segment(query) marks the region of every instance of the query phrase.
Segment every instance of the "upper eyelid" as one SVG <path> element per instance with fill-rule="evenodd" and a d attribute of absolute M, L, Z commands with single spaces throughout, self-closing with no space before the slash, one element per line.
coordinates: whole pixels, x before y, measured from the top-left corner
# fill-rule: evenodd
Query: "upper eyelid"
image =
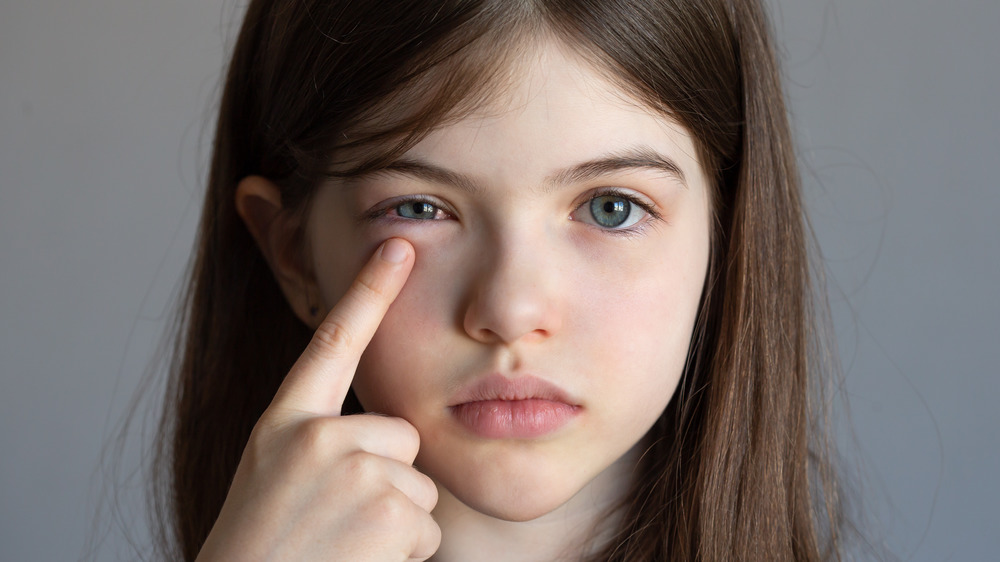
<path fill-rule="evenodd" d="M 587 191 L 582 194 L 584 201 L 600 196 L 609 194 L 616 195 L 642 202 L 649 205 L 654 205 L 649 197 L 633 189 L 619 186 L 602 186 Z"/>
<path fill-rule="evenodd" d="M 389 199 L 378 205 L 378 207 L 387 208 L 395 207 L 406 203 L 417 202 L 429 204 L 439 209 L 451 212 L 450 206 L 436 197 L 420 194 L 415 195 L 401 196 Z"/>

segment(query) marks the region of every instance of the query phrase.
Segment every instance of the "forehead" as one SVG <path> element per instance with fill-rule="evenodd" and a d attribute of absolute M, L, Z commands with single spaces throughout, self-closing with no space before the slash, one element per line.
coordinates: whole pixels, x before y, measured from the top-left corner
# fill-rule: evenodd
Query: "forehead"
<path fill-rule="evenodd" d="M 549 41 L 540 44 L 517 59 L 507 75 L 509 82 L 500 86 L 487 101 L 463 117 L 439 125 L 406 152 L 405 157 L 428 162 L 468 175 L 487 185 L 534 184 L 580 162 L 626 152 L 653 152 L 664 155 L 676 163 L 685 177 L 695 180 L 704 179 L 691 135 L 667 116 L 637 102 L 588 63 L 559 42 Z"/>

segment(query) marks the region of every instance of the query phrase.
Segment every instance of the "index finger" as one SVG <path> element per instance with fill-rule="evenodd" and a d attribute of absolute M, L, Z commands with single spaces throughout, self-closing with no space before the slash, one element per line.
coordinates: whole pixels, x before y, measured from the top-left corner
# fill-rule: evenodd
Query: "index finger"
<path fill-rule="evenodd" d="M 339 415 L 361 356 L 376 331 L 386 312 L 406 281 L 413 264 L 413 248 L 406 240 L 393 238 L 384 242 L 360 272 L 341 299 L 326 316 L 308 345 L 281 384 L 270 407 L 316 413 L 320 415 Z"/>

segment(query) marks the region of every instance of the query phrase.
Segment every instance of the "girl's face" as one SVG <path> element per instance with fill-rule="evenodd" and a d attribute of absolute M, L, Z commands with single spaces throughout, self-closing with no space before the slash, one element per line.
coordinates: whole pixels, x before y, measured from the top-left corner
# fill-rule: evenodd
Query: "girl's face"
<path fill-rule="evenodd" d="M 315 197 L 308 224 L 318 292 L 328 307 L 337 301 L 370 253 L 386 238 L 403 237 L 414 245 L 417 263 L 362 359 L 352 387 L 366 409 L 404 418 L 417 427 L 422 441 L 416 465 L 442 487 L 441 506 L 456 499 L 483 513 L 513 521 L 531 520 L 555 509 L 588 486 L 600 496 L 611 468 L 626 479 L 630 467 L 614 462 L 636 447 L 670 400 L 683 369 L 708 263 L 710 218 L 709 187 L 689 134 L 670 120 L 632 101 L 587 65 L 557 45 L 548 44 L 526 59 L 509 96 L 474 115 L 438 128 L 387 170 L 343 184 L 323 186 Z"/>

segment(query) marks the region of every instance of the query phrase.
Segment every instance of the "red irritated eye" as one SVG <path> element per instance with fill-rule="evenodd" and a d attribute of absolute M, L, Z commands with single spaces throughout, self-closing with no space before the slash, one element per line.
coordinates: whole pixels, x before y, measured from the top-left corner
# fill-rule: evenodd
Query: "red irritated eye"
<path fill-rule="evenodd" d="M 440 220 L 448 217 L 447 213 L 431 203 L 424 201 L 406 201 L 397 205 L 394 209 L 395 213 L 400 217 L 408 219 L 423 220 Z"/>
<path fill-rule="evenodd" d="M 366 213 L 361 217 L 367 221 L 374 221 L 384 218 L 392 220 L 415 221 L 438 221 L 454 219 L 455 215 L 447 210 L 445 206 L 436 200 L 420 196 L 406 196 L 385 201 Z"/>

